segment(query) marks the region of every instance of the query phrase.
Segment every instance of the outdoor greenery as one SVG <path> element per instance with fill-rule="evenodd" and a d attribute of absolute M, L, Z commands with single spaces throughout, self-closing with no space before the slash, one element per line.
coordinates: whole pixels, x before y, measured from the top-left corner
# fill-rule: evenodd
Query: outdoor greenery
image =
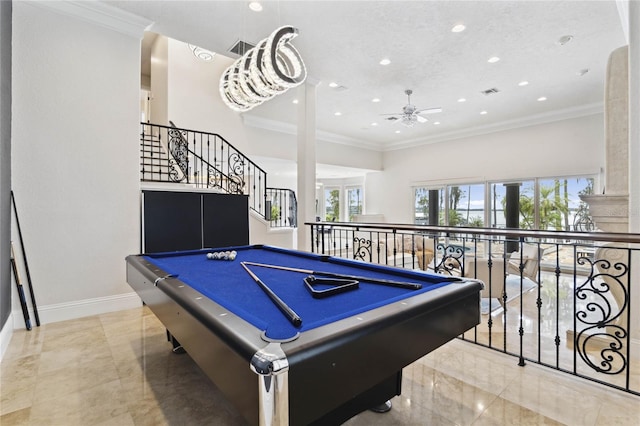
<path fill-rule="evenodd" d="M 569 218 L 570 214 L 569 207 L 569 200 L 567 180 L 555 180 L 553 186 L 540 186 L 538 211 L 539 217 L 539 228 L 544 230 L 551 229 L 558 230 L 569 229 Z M 527 189 L 520 195 L 519 206 L 521 219 L 520 224 L 520 228 L 525 229 L 535 229 L 535 199 L 532 189 Z M 503 199 L 503 208 L 506 203 L 506 199 Z"/>
<path fill-rule="evenodd" d="M 278 205 L 274 204 L 272 204 L 271 207 L 271 221 L 278 221 L 280 218 L 280 208 Z"/>
<path fill-rule="evenodd" d="M 340 216 L 339 214 L 340 210 L 339 198 L 340 194 L 339 189 L 334 189 L 329 191 L 328 192 L 327 202 L 328 204 L 326 210 L 325 221 L 338 221 Z"/>

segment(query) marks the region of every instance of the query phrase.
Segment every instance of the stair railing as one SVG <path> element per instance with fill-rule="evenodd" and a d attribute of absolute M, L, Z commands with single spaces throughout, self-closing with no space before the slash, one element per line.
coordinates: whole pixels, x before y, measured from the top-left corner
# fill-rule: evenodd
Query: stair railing
<path fill-rule="evenodd" d="M 267 193 L 266 204 L 267 214 L 266 219 L 269 220 L 272 227 L 297 227 L 297 201 L 295 192 L 289 189 L 281 188 L 266 188 Z"/>
<path fill-rule="evenodd" d="M 179 128 L 171 121 L 169 126 L 141 122 L 141 180 L 145 182 L 160 182 L 190 184 L 198 188 L 218 189 L 225 193 L 249 195 L 249 207 L 268 221 L 272 227 L 296 226 L 297 204 L 293 191 L 276 188 L 267 188 L 267 173 L 218 134 Z M 286 212 L 286 216 L 278 215 L 282 218 L 274 221 L 271 214 L 275 205 L 279 212 Z"/>

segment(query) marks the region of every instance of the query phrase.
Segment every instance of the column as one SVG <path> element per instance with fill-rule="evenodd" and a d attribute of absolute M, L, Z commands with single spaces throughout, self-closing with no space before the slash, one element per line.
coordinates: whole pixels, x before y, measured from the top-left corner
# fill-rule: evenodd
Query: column
<path fill-rule="evenodd" d="M 520 183 L 513 183 L 509 184 L 505 184 L 506 192 L 505 198 L 506 202 L 504 211 L 506 224 L 506 228 L 512 228 L 516 229 L 520 228 L 519 223 L 519 191 Z M 506 247 L 506 253 L 510 253 L 519 250 L 519 244 L 517 240 L 507 240 Z"/>
<path fill-rule="evenodd" d="M 297 249 L 305 251 L 311 251 L 311 243 L 310 228 L 303 223 L 308 222 L 315 222 L 315 193 L 316 171 L 316 88 L 319 81 L 308 77 L 305 82 L 297 88 L 298 97 L 297 152 L 297 186 L 298 216 Z"/>
<path fill-rule="evenodd" d="M 439 221 L 439 190 L 429 190 L 428 209 L 428 225 L 438 225 Z"/>
<path fill-rule="evenodd" d="M 628 1 L 629 12 L 629 131 L 629 232 L 634 233 L 640 232 L 640 169 L 638 159 L 640 159 L 640 4 L 636 1 Z M 640 282 L 640 253 L 635 252 L 632 261 L 633 268 L 630 279 L 632 284 L 631 293 L 631 317 L 629 331 L 632 339 L 637 345 L 640 340 L 640 286 L 636 285 Z"/>

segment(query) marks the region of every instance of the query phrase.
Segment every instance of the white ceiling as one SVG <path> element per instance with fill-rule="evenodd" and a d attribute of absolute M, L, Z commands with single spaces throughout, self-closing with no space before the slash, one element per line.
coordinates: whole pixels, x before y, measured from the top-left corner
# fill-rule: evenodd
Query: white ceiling
<path fill-rule="evenodd" d="M 254 43 L 266 37 L 279 26 L 291 25 L 299 29 L 299 36 L 292 41 L 305 61 L 309 77 L 321 82 L 317 88 L 317 128 L 343 141 L 383 150 L 442 140 L 456 135 L 562 117 L 592 113 L 602 110 L 605 68 L 609 52 L 626 43 L 616 1 L 300 1 L 263 1 L 264 11 L 257 13 L 249 10 L 247 1 L 104 1 L 110 4 L 154 21 L 152 31 L 232 57 L 228 50 L 239 39 Z M 297 106 L 292 103 L 296 90 L 292 90 L 244 114 L 286 125 L 295 123 Z M 409 128 L 386 121 L 381 114 L 398 112 L 406 103 L 405 89 L 413 89 L 412 102 L 419 108 L 443 107 L 443 113 L 428 116 L 430 122 Z M 466 25 L 466 31 L 454 34 L 450 29 L 459 22 Z M 500 92 L 487 96 L 480 92 L 495 87 Z M 562 46 L 557 40 L 566 35 L 574 37 Z M 331 81 L 347 88 L 339 91 L 328 86 Z M 389 58 L 392 62 L 386 66 L 378 65 L 381 58 Z M 496 55 L 502 60 L 492 64 L 486 61 Z M 522 88 L 517 84 L 524 80 L 530 83 Z M 543 96 L 548 99 L 543 102 L 536 100 Z M 379 97 L 380 103 L 370 102 Z"/>

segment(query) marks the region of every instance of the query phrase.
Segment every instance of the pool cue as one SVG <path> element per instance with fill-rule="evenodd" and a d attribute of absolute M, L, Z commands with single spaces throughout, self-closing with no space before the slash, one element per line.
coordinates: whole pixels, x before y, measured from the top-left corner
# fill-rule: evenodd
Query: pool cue
<path fill-rule="evenodd" d="M 32 328 L 29 315 L 28 308 L 24 292 L 23 285 L 22 285 L 14 255 L 13 242 L 11 242 L 11 256 L 10 261 L 12 268 L 19 296 L 21 306 L 26 327 L 27 330 L 31 330 Z"/>
<path fill-rule="evenodd" d="M 37 326 L 40 326 L 40 321 L 31 278 L 25 250 L 23 238 L 19 221 L 18 216 L 17 208 L 13 191 L 11 189 L 11 200 L 13 204 L 14 212 L 16 220 L 17 229 L 22 251 L 22 255 L 26 273 L 28 288 L 29 288 L 30 296 L 31 301 L 34 312 L 34 318 Z"/>
<path fill-rule="evenodd" d="M 262 289 L 267 295 L 276 305 L 295 327 L 300 327 L 302 323 L 302 320 L 295 311 L 294 311 L 283 301 L 263 282 L 244 264 L 248 262 L 240 262 L 242 266 L 253 279 Z"/>
<path fill-rule="evenodd" d="M 371 283 L 402 288 L 414 290 L 422 289 L 422 284 L 389 280 L 360 276 L 319 271 L 308 270 L 283 266 L 250 262 L 244 262 L 244 263 L 256 266 L 260 266 L 268 268 L 277 269 L 295 272 L 299 272 L 309 274 L 342 279 L 346 279 L 369 282 Z"/>

